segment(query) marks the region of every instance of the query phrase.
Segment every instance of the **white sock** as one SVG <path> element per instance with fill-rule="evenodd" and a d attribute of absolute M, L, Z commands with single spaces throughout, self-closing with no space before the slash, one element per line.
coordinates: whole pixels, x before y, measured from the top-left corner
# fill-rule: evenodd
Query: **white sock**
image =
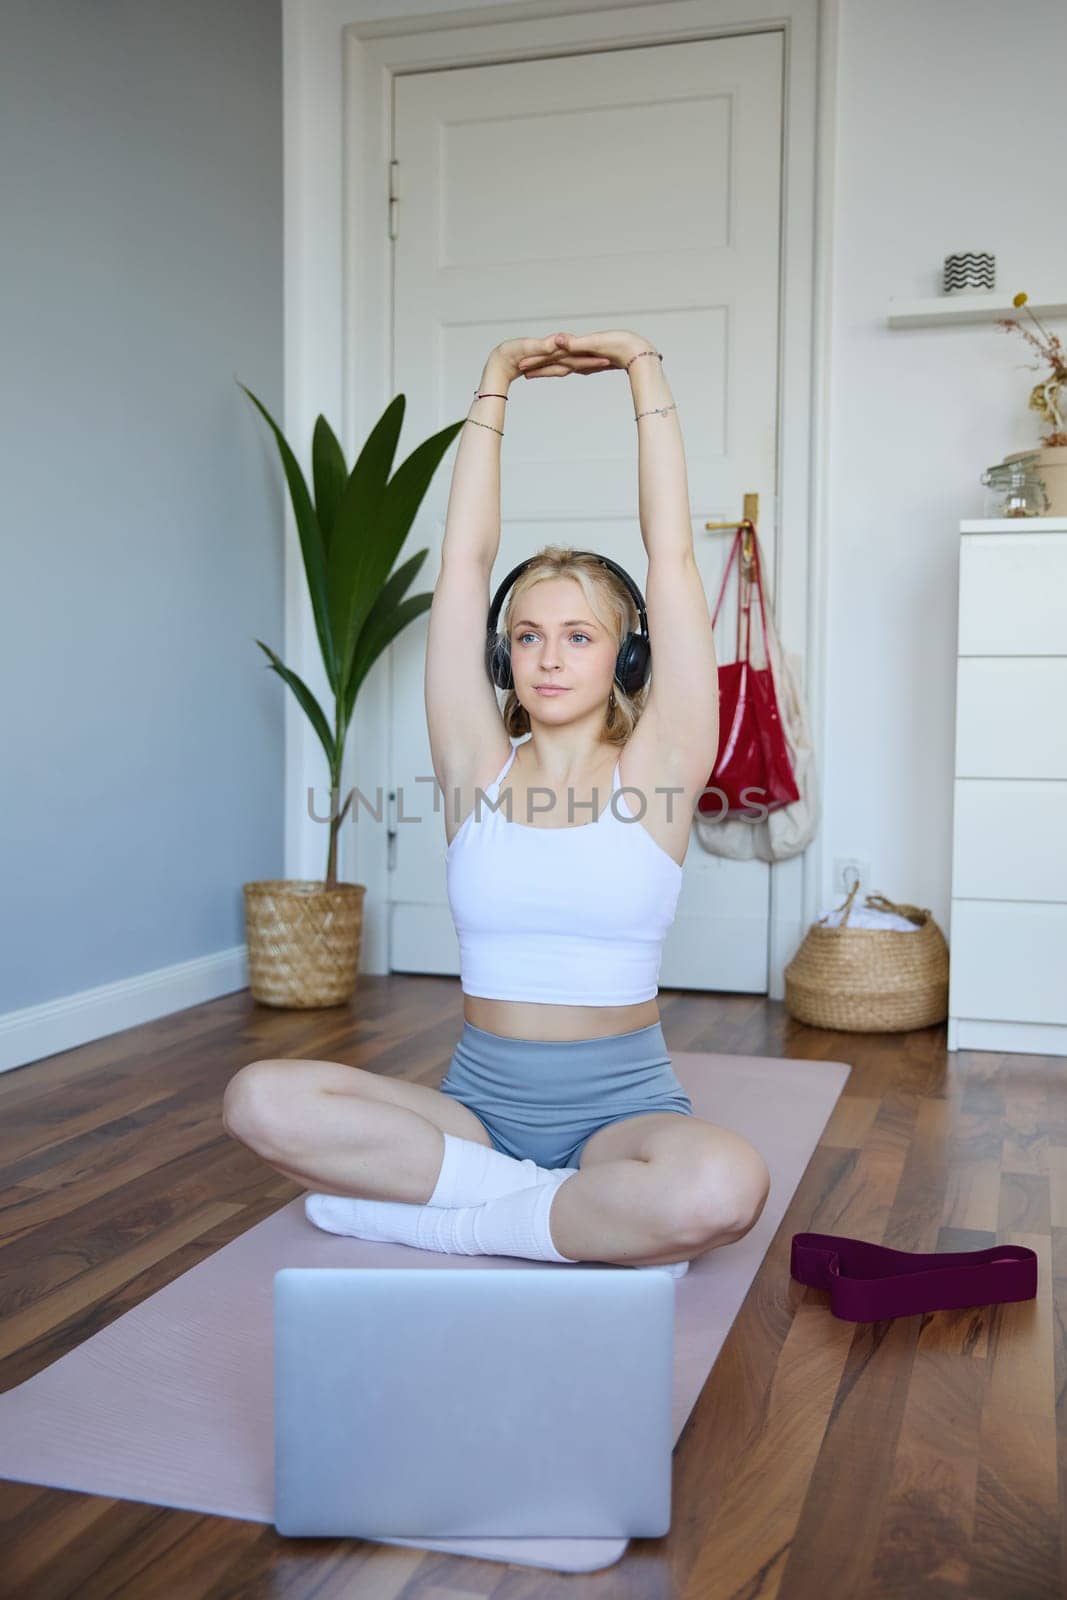
<path fill-rule="evenodd" d="M 546 1180 L 472 1206 L 443 1207 L 312 1193 L 305 1197 L 305 1213 L 313 1224 L 327 1231 L 379 1242 L 403 1243 L 421 1249 L 446 1253 L 514 1256 L 573 1264 L 579 1258 L 568 1258 L 557 1249 L 549 1228 L 549 1212 L 557 1190 L 577 1169 L 555 1169 Z M 678 1278 L 688 1270 L 688 1261 L 647 1269 L 663 1270 Z"/>
<path fill-rule="evenodd" d="M 474 1141 L 444 1133 L 444 1156 L 435 1187 L 426 1204 L 436 1207 L 459 1207 L 475 1205 L 547 1180 L 553 1172 L 578 1171 L 578 1167 L 549 1169 L 539 1166 L 530 1158 L 520 1160 Z"/>

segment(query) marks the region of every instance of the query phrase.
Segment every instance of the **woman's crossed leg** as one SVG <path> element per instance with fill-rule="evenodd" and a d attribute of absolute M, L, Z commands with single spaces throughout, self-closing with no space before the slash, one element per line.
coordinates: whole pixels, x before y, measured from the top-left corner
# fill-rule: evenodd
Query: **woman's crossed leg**
<path fill-rule="evenodd" d="M 263 1060 L 241 1069 L 224 1091 L 223 1122 L 228 1132 L 285 1175 L 330 1194 L 425 1205 L 434 1191 L 443 1159 L 445 1133 L 491 1147 L 493 1143 L 483 1123 L 468 1107 L 440 1091 L 333 1062 L 310 1060 Z M 757 1152 L 738 1136 L 695 1118 L 669 1112 L 632 1116 L 601 1129 L 585 1143 L 579 1172 L 562 1184 L 552 1203 L 552 1237 L 561 1252 L 573 1259 L 652 1265 L 680 1262 L 740 1237 L 756 1222 L 766 1197 L 765 1168 Z"/>

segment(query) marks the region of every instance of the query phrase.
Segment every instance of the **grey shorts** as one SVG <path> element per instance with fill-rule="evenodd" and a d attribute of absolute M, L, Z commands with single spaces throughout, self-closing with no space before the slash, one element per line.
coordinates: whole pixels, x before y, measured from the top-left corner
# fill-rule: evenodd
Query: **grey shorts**
<path fill-rule="evenodd" d="M 440 1090 L 469 1108 L 484 1123 L 495 1149 L 518 1159 L 530 1158 L 543 1168 L 578 1167 L 583 1144 L 598 1129 L 633 1116 L 656 1111 L 693 1115 L 692 1103 L 674 1072 L 659 1021 L 629 1033 L 571 1041 L 521 1040 L 484 1031 L 464 1019 L 462 1032 Z"/>

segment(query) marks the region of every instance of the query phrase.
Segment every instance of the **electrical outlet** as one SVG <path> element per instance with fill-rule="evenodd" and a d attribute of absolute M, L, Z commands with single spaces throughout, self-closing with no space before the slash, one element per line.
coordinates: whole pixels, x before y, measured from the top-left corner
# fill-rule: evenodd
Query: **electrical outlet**
<path fill-rule="evenodd" d="M 844 894 L 848 894 L 857 878 L 860 880 L 860 891 L 865 890 L 869 882 L 870 872 L 869 863 L 857 858 L 834 858 L 834 881 L 836 889 Z"/>

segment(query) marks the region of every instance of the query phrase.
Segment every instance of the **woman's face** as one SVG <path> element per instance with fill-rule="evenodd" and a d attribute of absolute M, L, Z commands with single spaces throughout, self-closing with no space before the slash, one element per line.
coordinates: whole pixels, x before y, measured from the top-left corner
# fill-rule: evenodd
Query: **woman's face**
<path fill-rule="evenodd" d="M 553 722 L 570 719 L 598 707 L 605 709 L 612 687 L 618 648 L 613 634 L 591 609 L 580 584 L 573 577 L 541 580 L 523 593 L 517 604 L 518 619 L 511 626 L 510 647 L 513 679 L 518 698 L 532 717 Z M 554 694 L 540 693 L 540 684 L 558 685 L 564 692 Z"/>

